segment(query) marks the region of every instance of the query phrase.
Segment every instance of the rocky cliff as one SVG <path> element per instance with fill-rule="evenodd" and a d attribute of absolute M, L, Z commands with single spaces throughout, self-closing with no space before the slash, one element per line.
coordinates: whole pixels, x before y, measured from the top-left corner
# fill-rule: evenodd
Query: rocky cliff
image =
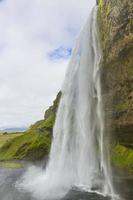
<path fill-rule="evenodd" d="M 100 27 L 101 44 L 103 52 L 102 73 L 102 78 L 103 96 L 105 108 L 105 116 L 106 132 L 108 132 L 112 139 L 113 148 L 112 159 L 113 163 L 119 167 L 126 168 L 133 171 L 133 0 L 99 0 L 98 3 L 99 7 L 98 16 L 99 27 Z"/>

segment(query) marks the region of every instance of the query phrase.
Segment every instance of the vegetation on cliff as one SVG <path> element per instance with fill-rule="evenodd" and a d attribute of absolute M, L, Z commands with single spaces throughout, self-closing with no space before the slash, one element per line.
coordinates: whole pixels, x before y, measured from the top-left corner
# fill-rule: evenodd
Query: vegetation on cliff
<path fill-rule="evenodd" d="M 127 170 L 131 172 L 133 172 L 133 150 L 129 148 L 124 147 L 126 146 L 120 145 L 119 144 L 117 145 L 113 148 L 112 155 L 112 163 L 117 167 Z"/>
<path fill-rule="evenodd" d="M 41 120 L 37 122 L 33 125 L 25 132 L 16 136 L 15 134 L 14 137 L 10 139 L 11 135 L 13 136 L 14 135 L 10 133 L 10 135 L 8 134 L 2 136 L 4 141 L 3 144 L 1 139 L 0 141 L 1 145 L 0 150 L 0 159 L 1 161 L 10 160 L 16 160 L 14 159 L 21 160 L 38 160 L 48 155 L 50 148 L 51 143 L 52 131 L 55 120 L 57 110 L 59 102 L 61 95 L 61 91 L 57 96 L 57 97 L 52 106 L 45 112 L 45 116 L 44 120 Z M 7 141 L 6 138 L 9 137 Z"/>
<path fill-rule="evenodd" d="M 0 148 L 7 142 L 10 140 L 23 134 L 24 133 L 16 133 L 10 134 L 6 133 L 8 134 L 0 133 Z"/>
<path fill-rule="evenodd" d="M 132 0 L 98 0 L 99 6 L 98 18 L 100 29 L 101 40 L 101 44 L 103 52 L 102 75 L 103 98 L 105 107 L 105 118 L 106 130 L 112 138 L 113 147 L 112 152 L 112 160 L 114 165 L 131 170 L 133 165 L 133 19 L 132 14 L 133 8 L 133 4 Z M 126 158 L 126 154 L 129 158 L 131 159 Z"/>

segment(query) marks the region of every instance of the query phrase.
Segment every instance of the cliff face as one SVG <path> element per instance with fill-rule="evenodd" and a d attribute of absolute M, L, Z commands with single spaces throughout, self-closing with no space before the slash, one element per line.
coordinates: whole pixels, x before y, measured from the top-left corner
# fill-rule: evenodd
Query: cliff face
<path fill-rule="evenodd" d="M 98 17 L 101 39 L 101 44 L 103 52 L 102 73 L 102 77 L 103 97 L 105 108 L 105 118 L 106 130 L 112 138 L 112 143 L 118 145 L 114 147 L 113 154 L 113 160 L 116 164 L 122 167 L 126 167 L 133 170 L 133 155 L 130 151 L 133 151 L 133 12 L 133 0 L 99 0 L 98 2 L 99 6 Z M 126 166 L 123 164 L 117 162 L 123 156 L 121 152 L 124 148 L 128 153 L 128 149 L 132 155 L 125 154 L 132 159 L 129 159 L 131 163 Z"/>

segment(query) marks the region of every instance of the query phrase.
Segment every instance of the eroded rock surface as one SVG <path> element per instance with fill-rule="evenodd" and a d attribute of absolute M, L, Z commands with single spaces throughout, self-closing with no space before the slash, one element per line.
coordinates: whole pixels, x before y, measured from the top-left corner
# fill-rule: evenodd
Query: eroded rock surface
<path fill-rule="evenodd" d="M 99 10 L 98 17 L 100 29 L 101 41 L 103 52 L 102 75 L 103 99 L 104 99 L 105 111 L 106 130 L 108 133 L 110 129 L 110 133 L 109 134 L 112 138 L 113 143 L 122 145 L 128 149 L 133 150 L 133 0 L 99 0 Z M 128 166 L 123 166 L 133 170 L 133 163 Z M 112 151 L 115 153 L 121 154 L 120 149 L 115 147 L 115 149 L 119 149 L 119 152 Z M 131 160 L 133 162 L 133 158 L 128 159 Z"/>

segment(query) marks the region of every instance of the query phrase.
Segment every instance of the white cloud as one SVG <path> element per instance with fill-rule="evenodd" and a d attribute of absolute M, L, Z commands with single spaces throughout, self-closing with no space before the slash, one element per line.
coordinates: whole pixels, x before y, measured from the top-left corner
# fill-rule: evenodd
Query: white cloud
<path fill-rule="evenodd" d="M 64 78 L 66 67 L 68 63 L 68 58 L 50 61 L 47 55 L 57 49 L 61 47 L 69 48 L 73 47 L 74 41 L 76 36 L 87 17 L 90 11 L 91 7 L 95 4 L 95 0 L 82 0 L 80 1 L 74 0 L 10 0 L 4 0 L 0 2 L 0 127 L 7 126 L 19 126 L 28 125 L 43 117 L 44 111 L 52 102 L 57 92 L 61 87 L 62 82 Z"/>

